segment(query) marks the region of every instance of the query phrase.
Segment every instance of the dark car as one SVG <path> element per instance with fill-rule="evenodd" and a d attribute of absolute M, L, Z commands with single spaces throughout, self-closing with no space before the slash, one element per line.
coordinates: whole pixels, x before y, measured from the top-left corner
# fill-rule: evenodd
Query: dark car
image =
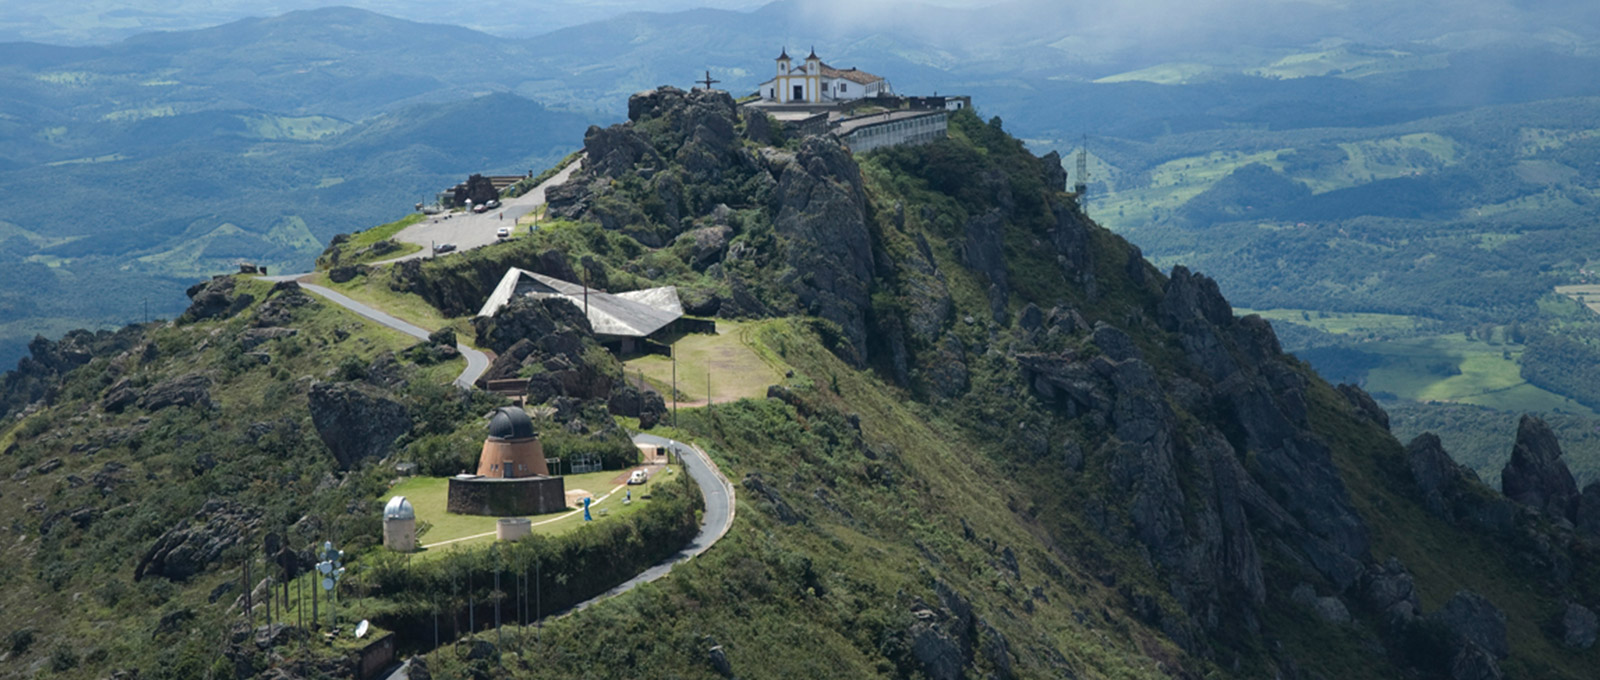
<path fill-rule="evenodd" d="M 438 243 L 433 248 L 433 252 L 437 254 L 442 253 L 447 253 L 456 250 L 456 244 L 450 243 Z"/>

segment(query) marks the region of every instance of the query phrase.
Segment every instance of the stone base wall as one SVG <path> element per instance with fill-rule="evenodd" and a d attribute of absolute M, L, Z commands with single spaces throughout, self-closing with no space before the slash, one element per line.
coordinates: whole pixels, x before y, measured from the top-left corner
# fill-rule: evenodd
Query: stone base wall
<path fill-rule="evenodd" d="M 453 477 L 449 479 L 447 509 L 450 513 L 489 516 L 520 516 L 559 512 L 566 509 L 564 479 L 559 477 L 533 477 L 509 479 L 495 478 L 479 478 L 465 479 Z"/>

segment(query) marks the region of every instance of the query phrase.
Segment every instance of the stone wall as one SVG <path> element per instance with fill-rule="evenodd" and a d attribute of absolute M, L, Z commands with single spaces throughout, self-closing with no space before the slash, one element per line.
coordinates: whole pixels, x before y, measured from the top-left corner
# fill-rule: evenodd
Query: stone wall
<path fill-rule="evenodd" d="M 491 516 L 519 516 L 559 512 L 566 508 L 564 481 L 561 477 L 534 477 L 511 479 L 489 478 L 466 478 L 452 477 L 449 481 L 447 509 L 450 513 Z"/>

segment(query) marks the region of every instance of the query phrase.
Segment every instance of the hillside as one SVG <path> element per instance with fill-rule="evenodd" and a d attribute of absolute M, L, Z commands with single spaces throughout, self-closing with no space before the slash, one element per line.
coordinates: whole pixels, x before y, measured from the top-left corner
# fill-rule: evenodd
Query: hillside
<path fill-rule="evenodd" d="M 727 95 L 660 90 L 634 98 L 630 123 L 588 131 L 584 168 L 549 196 L 553 219 L 532 235 L 467 253 L 365 271 L 345 289 L 395 309 L 430 309 L 469 340 L 500 354 L 490 374 L 528 377 L 544 404 L 546 447 L 621 452 L 614 395 L 630 389 L 571 304 L 515 304 L 493 318 L 464 323 L 509 265 L 618 290 L 677 284 L 691 314 L 763 321 L 742 342 L 786 373 L 765 397 L 681 411 L 673 435 L 703 445 L 740 489 L 734 529 L 709 552 L 656 583 L 532 629 L 510 628 L 436 650 L 422 661 L 436 677 L 610 675 L 621 668 L 656 676 L 819 677 L 1584 677 L 1594 662 L 1595 489 L 1580 496 L 1542 422 L 1523 422 L 1504 497 L 1457 467 L 1430 436 L 1404 446 L 1387 432 L 1388 417 L 1359 389 L 1331 387 L 1289 354 L 1260 316 L 1236 317 L 1212 280 L 1179 267 L 1163 275 L 1125 241 L 1084 218 L 1058 167 L 1032 156 L 999 122 L 955 113 L 948 141 L 854 156 L 830 139 L 781 140 L 737 117 Z M 341 616 L 372 618 L 414 652 L 431 648 L 430 614 L 446 613 L 448 641 L 471 601 L 483 623 L 494 574 L 542 564 L 544 596 L 570 603 L 672 550 L 695 506 L 678 495 L 627 527 L 406 562 L 377 549 L 377 509 L 396 461 L 447 474 L 474 455 L 490 397 L 442 390 L 456 370 L 441 338 L 413 347 L 290 285 L 224 277 L 194 288 L 181 320 L 40 344 L 5 380 L 8 422 L 0 465 L 5 591 L 0 627 L 12 644 L 6 662 L 69 678 L 139 668 L 139 677 L 195 677 L 203 666 L 240 677 L 308 677 L 345 672 L 342 648 L 271 630 L 253 646 L 230 605 L 248 537 L 286 526 L 292 552 L 333 537 L 349 554 Z M 328 426 L 335 414 L 376 428 L 355 442 Z M 97 625 L 115 631 L 104 644 L 80 644 Z"/>

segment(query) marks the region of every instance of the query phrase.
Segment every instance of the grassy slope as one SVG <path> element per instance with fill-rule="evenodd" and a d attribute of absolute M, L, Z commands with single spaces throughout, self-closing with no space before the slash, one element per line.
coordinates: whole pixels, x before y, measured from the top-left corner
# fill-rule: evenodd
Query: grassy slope
<path fill-rule="evenodd" d="M 40 644 L 7 662 L 21 668 L 55 651 L 62 641 L 72 639 L 77 664 L 59 677 L 104 674 L 111 668 L 140 668 L 146 677 L 196 677 L 215 660 L 219 635 L 235 617 L 224 613 L 238 591 L 219 593 L 219 605 L 207 601 L 213 589 L 238 579 L 237 569 L 208 570 L 183 583 L 159 578 L 131 579 L 136 560 L 170 524 L 195 512 L 209 498 L 228 498 L 262 511 L 276 529 L 308 513 L 329 520 L 327 536 L 342 541 L 368 533 L 364 527 L 355 534 L 343 514 L 344 496 L 368 483 L 360 474 L 340 490 L 319 490 L 325 476 L 335 472 L 331 459 L 312 428 L 303 392 L 307 380 L 331 378 L 341 357 L 352 356 L 365 363 L 383 351 L 397 351 L 415 343 L 411 337 L 372 325 L 337 306 L 319 303 L 302 308 L 294 318 L 301 335 L 261 346 L 273 359 L 267 366 L 235 358 L 230 339 L 244 327 L 254 308 L 228 320 L 151 328 L 148 336 L 162 349 L 155 360 L 123 362 L 132 377 L 150 383 L 199 371 L 212 376 L 215 410 L 173 407 L 147 415 L 135 407 L 120 415 L 89 407 L 112 380 L 108 360 L 98 359 L 71 376 L 56 404 L 34 418 L 53 425 L 29 436 L 17 435 L 19 447 L 0 459 L 0 522 L 16 535 L 0 553 L 0 633 L 31 629 Z M 65 521 L 41 537 L 35 501 L 48 512 L 84 506 L 103 508 L 101 516 L 83 530 Z M 80 484 L 113 463 L 127 467 L 116 475 L 123 480 L 107 498 Z M 143 432 L 122 443 L 109 442 L 90 455 L 70 453 L 73 444 L 95 442 L 120 429 L 141 427 Z M 429 367 L 416 374 L 416 380 L 446 382 L 463 368 L 460 360 Z M 162 615 L 187 609 L 196 617 L 169 633 L 151 634 Z M 51 474 L 14 477 L 16 470 L 56 457 L 64 464 Z M 267 282 L 239 279 L 238 290 L 264 300 L 271 286 Z M 273 433 L 251 445 L 247 431 L 255 422 L 273 425 Z M 202 456 L 208 456 L 215 468 L 200 468 Z"/>

